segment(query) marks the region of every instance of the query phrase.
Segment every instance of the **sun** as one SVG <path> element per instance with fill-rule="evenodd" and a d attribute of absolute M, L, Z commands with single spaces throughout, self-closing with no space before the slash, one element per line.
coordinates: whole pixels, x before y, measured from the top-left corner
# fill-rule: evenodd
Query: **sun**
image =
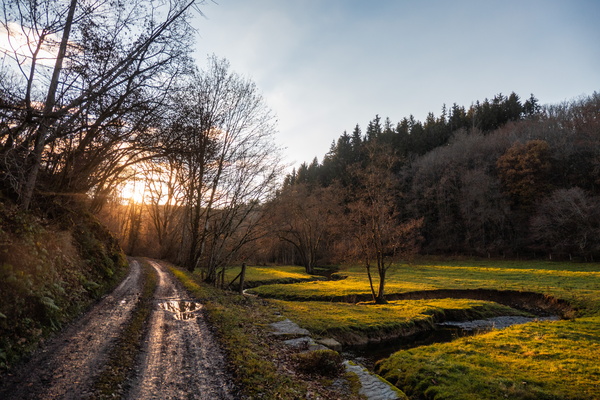
<path fill-rule="evenodd" d="M 144 182 L 140 181 L 126 181 L 120 191 L 120 197 L 124 203 L 128 203 L 132 202 L 142 204 L 145 200 L 145 186 Z"/>

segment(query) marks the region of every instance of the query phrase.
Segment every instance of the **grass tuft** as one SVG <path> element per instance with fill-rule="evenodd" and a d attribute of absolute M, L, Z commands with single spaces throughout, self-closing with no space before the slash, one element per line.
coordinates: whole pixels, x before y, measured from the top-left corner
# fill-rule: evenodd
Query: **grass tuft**
<path fill-rule="evenodd" d="M 324 349 L 326 350 L 318 350 L 295 354 L 293 357 L 296 365 L 296 369 L 303 373 L 333 378 L 337 377 L 343 373 L 345 369 L 342 356 L 336 351 Z"/>

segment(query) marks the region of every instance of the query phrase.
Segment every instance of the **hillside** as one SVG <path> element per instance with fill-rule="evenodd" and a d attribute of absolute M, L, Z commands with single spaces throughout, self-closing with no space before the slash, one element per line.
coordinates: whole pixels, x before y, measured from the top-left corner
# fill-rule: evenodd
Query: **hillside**
<path fill-rule="evenodd" d="M 24 355 L 35 349 L 39 342 L 58 330 L 113 287 L 126 272 L 127 261 L 117 242 L 105 228 L 91 214 L 75 204 L 64 205 L 56 199 L 46 202 L 46 212 L 23 212 L 9 200 L 3 199 L 0 203 L 0 370 L 9 368 Z"/>

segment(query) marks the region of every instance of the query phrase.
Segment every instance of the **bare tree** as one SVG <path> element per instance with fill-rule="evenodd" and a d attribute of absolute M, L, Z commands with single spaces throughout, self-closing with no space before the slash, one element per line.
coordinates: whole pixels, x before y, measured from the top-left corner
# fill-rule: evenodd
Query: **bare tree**
<path fill-rule="evenodd" d="M 28 207 L 37 189 L 84 193 L 93 187 L 109 184 L 113 175 L 136 159 L 130 154 L 138 152 L 140 143 L 151 142 L 158 113 L 175 78 L 188 70 L 191 32 L 187 19 L 197 0 L 172 0 L 165 2 L 138 0 L 127 2 L 72 0 L 68 2 L 49 0 L 17 0 L 2 3 L 0 24 L 11 45 L 4 52 L 5 74 L 11 75 L 10 84 L 0 88 L 5 100 L 0 106 L 1 129 L 0 134 L 0 154 L 2 162 L 2 181 L 19 197 L 23 208 Z"/>
<path fill-rule="evenodd" d="M 182 247 L 179 260 L 190 269 L 201 268 L 207 281 L 215 282 L 218 269 L 224 267 L 242 247 L 256 239 L 257 227 L 261 218 L 260 205 L 274 191 L 280 171 L 279 152 L 273 141 L 274 127 L 274 118 L 258 93 L 255 84 L 229 71 L 229 65 L 227 61 L 211 57 L 206 71 L 197 74 L 185 89 L 180 92 L 175 102 L 178 106 L 166 135 L 170 150 L 180 164 L 178 179 L 182 188 L 185 208 Z"/>
<path fill-rule="evenodd" d="M 152 160 L 145 163 L 144 171 L 146 179 L 146 197 L 148 213 L 155 237 L 158 245 L 157 256 L 162 259 L 169 258 L 174 258 L 177 250 L 177 244 L 181 239 L 181 235 L 179 227 L 182 221 L 183 198 L 181 188 L 177 179 L 177 164 L 172 157 L 165 157 Z"/>
<path fill-rule="evenodd" d="M 422 225 L 422 219 L 412 220 L 404 222 L 400 221 L 400 211 L 398 205 L 398 179 L 392 172 L 393 167 L 397 161 L 396 157 L 385 149 L 379 146 L 373 146 L 369 151 L 371 161 L 367 167 L 356 171 L 357 179 L 360 184 L 356 198 L 349 206 L 350 211 L 349 220 L 352 227 L 351 231 L 356 243 L 356 255 L 363 260 L 369 280 L 371 292 L 375 303 L 382 304 L 386 303 L 385 296 L 385 287 L 387 272 L 393 265 L 403 259 L 409 259 L 417 252 L 420 239 L 420 229 Z M 372 272 L 374 267 L 377 274 L 378 281 L 376 292 Z"/>
<path fill-rule="evenodd" d="M 297 184 L 286 187 L 273 203 L 271 210 L 273 221 L 273 228 L 280 240 L 290 244 L 294 247 L 302 264 L 305 268 L 307 273 L 312 274 L 321 253 L 333 236 L 339 233 L 338 224 L 343 218 L 343 209 L 341 205 L 341 197 L 337 188 L 333 187 L 324 188 L 318 187 L 311 187 L 306 184 Z"/>

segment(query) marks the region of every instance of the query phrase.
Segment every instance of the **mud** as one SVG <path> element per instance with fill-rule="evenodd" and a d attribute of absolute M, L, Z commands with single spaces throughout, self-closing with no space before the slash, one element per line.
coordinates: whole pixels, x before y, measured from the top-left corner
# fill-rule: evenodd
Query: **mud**
<path fill-rule="evenodd" d="M 159 280 L 155 298 L 155 306 L 150 319 L 147 337 L 140 357 L 138 369 L 127 398 L 132 399 L 234 399 L 235 392 L 231 379 L 227 376 L 225 360 L 205 320 L 202 308 L 198 303 L 194 302 L 159 262 L 150 262 L 158 274 Z"/>
<path fill-rule="evenodd" d="M 224 357 L 205 321 L 202 306 L 191 299 L 159 263 L 151 262 L 160 277 L 154 297 L 154 308 L 151 315 L 143 350 L 139 356 L 135 375 L 126 385 L 126 399 L 234 399 L 234 388 L 226 372 Z M 129 275 L 114 292 L 106 297 L 79 320 L 45 345 L 25 364 L 17 368 L 9 375 L 3 376 L 0 385 L 0 400 L 30 399 L 85 399 L 94 397 L 94 383 L 107 361 L 111 350 L 131 316 L 143 286 L 141 268 L 137 261 L 132 261 Z"/>
<path fill-rule="evenodd" d="M 14 399 L 84 399 L 91 396 L 95 378 L 105 364 L 109 350 L 127 322 L 138 299 L 142 284 L 140 267 L 137 261 L 132 261 L 129 274 L 119 286 L 76 322 L 48 342 L 36 352 L 28 362 L 18 367 L 9 376 L 3 376 L 0 386 L 0 398 L 7 400 Z"/>
<path fill-rule="evenodd" d="M 183 321 L 192 320 L 196 318 L 201 310 L 201 304 L 196 302 L 190 301 L 184 301 L 178 300 L 176 301 L 169 301 L 158 303 L 158 307 L 163 310 L 168 311 L 172 313 L 175 319 L 181 320 Z"/>

